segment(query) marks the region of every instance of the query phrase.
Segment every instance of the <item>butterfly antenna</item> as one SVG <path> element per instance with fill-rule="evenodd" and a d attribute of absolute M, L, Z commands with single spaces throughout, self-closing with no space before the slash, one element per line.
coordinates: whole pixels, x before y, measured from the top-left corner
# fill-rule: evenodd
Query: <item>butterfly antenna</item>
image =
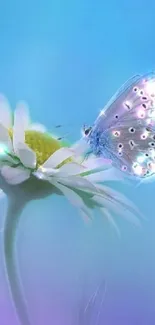
<path fill-rule="evenodd" d="M 55 126 L 54 124 L 52 128 L 56 129 L 60 129 L 66 127 L 67 127 L 67 128 L 72 126 L 74 125 L 68 124 L 56 124 Z"/>
<path fill-rule="evenodd" d="M 71 134 L 72 133 L 68 133 L 63 136 L 57 138 L 58 141 L 60 141 L 64 139 L 67 139 L 65 138 Z"/>
<path fill-rule="evenodd" d="M 59 124 L 54 127 L 56 128 L 61 128 L 62 126 L 63 125 Z"/>
<path fill-rule="evenodd" d="M 144 181 L 142 178 L 142 181 L 141 179 L 135 187 L 136 188 L 140 187 Z"/>
<path fill-rule="evenodd" d="M 71 124 L 65 125 L 61 124 L 57 124 L 53 126 L 52 129 L 51 134 L 53 130 L 54 133 L 54 130 L 59 130 L 65 128 L 67 125 L 67 128 L 70 128 L 71 126 Z M 73 134 L 73 130 L 72 132 L 68 132 L 64 135 L 57 137 L 57 140 L 60 141 L 64 139 L 70 135 Z"/>

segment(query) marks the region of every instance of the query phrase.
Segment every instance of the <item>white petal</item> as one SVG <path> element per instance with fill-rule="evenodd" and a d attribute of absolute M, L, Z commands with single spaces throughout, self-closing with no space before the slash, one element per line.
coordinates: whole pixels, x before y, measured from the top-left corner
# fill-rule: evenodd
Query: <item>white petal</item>
<path fill-rule="evenodd" d="M 111 166 L 111 160 L 102 158 L 90 158 L 86 159 L 83 163 L 83 164 L 88 170 L 103 169 L 101 170 L 108 168 L 112 167 Z"/>
<path fill-rule="evenodd" d="M 40 172 L 37 170 L 37 171 L 32 173 L 35 177 L 41 180 L 48 180 L 48 176 L 47 178 L 46 175 L 44 173 Z"/>
<path fill-rule="evenodd" d="M 11 127 L 12 123 L 11 110 L 8 100 L 2 95 L 0 95 L 0 123 L 8 129 Z"/>
<path fill-rule="evenodd" d="M 140 226 L 140 223 L 138 218 L 129 210 L 124 208 L 124 207 L 120 202 L 120 204 L 116 202 L 111 197 L 111 199 L 105 196 L 106 197 L 95 195 L 93 195 L 95 196 L 91 199 L 95 202 L 100 205 L 100 206 L 113 211 L 113 213 L 117 214 L 117 215 L 121 216 L 125 219 L 126 219 L 131 222 L 136 226 Z"/>
<path fill-rule="evenodd" d="M 74 151 L 75 155 L 79 156 L 86 152 L 87 152 L 87 151 L 89 148 L 89 146 L 87 142 L 84 138 L 82 138 L 72 146 L 71 149 Z"/>
<path fill-rule="evenodd" d="M 12 143 L 7 129 L 1 124 L 0 125 L 0 144 L 3 148 L 3 144 L 6 148 L 5 149 L 10 152 L 12 151 Z"/>
<path fill-rule="evenodd" d="M 26 145 L 28 144 L 22 143 L 18 143 L 18 156 L 20 160 L 25 167 L 34 169 L 36 166 L 36 153 L 31 149 Z"/>
<path fill-rule="evenodd" d="M 64 164 L 60 169 L 59 167 L 59 177 L 66 177 L 72 175 L 78 175 L 85 172 L 86 170 L 87 169 L 83 166 L 79 164 L 72 162 L 74 163 L 68 163 Z"/>
<path fill-rule="evenodd" d="M 4 191 L 1 189 L 0 190 L 0 200 L 4 198 L 6 196 Z"/>
<path fill-rule="evenodd" d="M 14 165 L 15 165 L 19 164 L 19 160 L 15 157 L 14 157 L 7 155 L 5 157 L 5 161 L 6 161 L 11 164 Z M 4 166 L 4 163 L 3 164 Z"/>
<path fill-rule="evenodd" d="M 69 201 L 70 203 L 80 209 L 91 218 L 92 217 L 91 212 L 92 211 L 88 208 L 87 207 L 84 203 L 81 197 L 76 193 L 72 190 L 63 185 L 56 182 L 52 182 L 52 184 L 56 186 L 64 195 Z"/>
<path fill-rule="evenodd" d="M 91 221 L 90 220 L 94 219 L 93 218 L 93 214 L 90 208 L 89 208 L 85 205 L 84 207 L 80 209 L 80 214 L 85 222 L 87 223 Z"/>
<path fill-rule="evenodd" d="M 80 210 L 80 214 L 82 217 L 85 223 L 86 221 L 87 225 L 89 221 L 90 223 L 90 219 L 92 219 L 92 213 L 88 216 L 89 215 L 82 210 Z"/>
<path fill-rule="evenodd" d="M 21 183 L 25 181 L 30 177 L 30 173 L 29 171 L 24 169 L 21 167 L 17 167 L 13 168 L 8 166 L 4 166 L 3 168 L 2 166 L 1 173 L 4 178 L 5 178 L 6 182 L 12 185 L 16 185 Z"/>
<path fill-rule="evenodd" d="M 117 175 L 113 169 L 113 168 L 108 169 L 110 170 L 99 171 L 101 172 L 95 172 L 86 176 L 84 176 L 86 179 L 92 182 L 97 182 L 114 181 L 118 181 L 122 180 L 123 177 L 117 176 Z"/>
<path fill-rule="evenodd" d="M 43 173 L 45 176 L 50 177 L 54 177 L 52 176 L 57 177 L 58 173 L 59 173 L 59 169 L 51 168 L 45 168 L 41 166 L 40 166 L 37 171 L 39 173 Z"/>
<path fill-rule="evenodd" d="M 28 129 L 30 124 L 29 108 L 27 103 L 24 101 L 19 101 L 16 106 L 16 108 L 15 112 L 18 112 L 19 116 L 20 115 L 22 122 L 22 123 L 24 126 L 24 130 Z"/>
<path fill-rule="evenodd" d="M 47 131 L 45 126 L 41 124 L 37 123 L 34 123 L 30 125 L 28 129 L 31 130 L 37 131 L 43 133 L 45 133 Z"/>
<path fill-rule="evenodd" d="M 79 175 L 81 173 L 85 172 L 85 168 L 82 166 L 76 163 L 67 163 L 58 169 L 54 168 L 46 168 L 42 166 L 41 165 L 38 169 L 39 173 L 40 171 L 44 173 L 48 176 L 55 176 L 59 178 L 64 177 L 66 178 L 71 175 Z"/>
<path fill-rule="evenodd" d="M 91 193 L 96 193 L 98 192 L 95 185 L 87 180 L 87 179 L 84 178 L 79 176 L 71 176 L 67 178 L 58 178 L 58 181 L 67 186 L 84 191 Z"/>
<path fill-rule="evenodd" d="M 67 159 L 72 157 L 73 155 L 73 153 L 71 149 L 67 148 L 61 148 L 58 150 L 48 158 L 48 160 L 41 166 L 44 168 L 54 168 L 58 166 L 60 164 Z"/>
<path fill-rule="evenodd" d="M 139 214 L 143 219 L 143 217 L 141 213 L 135 204 L 124 195 L 121 193 L 107 186 L 98 184 L 97 187 L 102 191 L 114 199 L 125 207 L 129 209 L 132 209 L 135 213 Z"/>
<path fill-rule="evenodd" d="M 114 220 L 114 219 L 109 211 L 105 208 L 100 208 L 100 210 L 104 217 L 106 217 L 110 223 L 115 229 L 117 233 L 117 234 L 120 238 L 120 232 L 118 227 Z"/>
<path fill-rule="evenodd" d="M 18 104 L 16 109 L 14 113 L 14 118 L 13 135 L 13 145 L 15 153 L 18 155 L 18 144 L 20 143 L 24 143 L 25 141 L 25 131 L 28 127 L 29 119 L 28 110 L 26 104 L 25 104 L 22 102 Z"/>

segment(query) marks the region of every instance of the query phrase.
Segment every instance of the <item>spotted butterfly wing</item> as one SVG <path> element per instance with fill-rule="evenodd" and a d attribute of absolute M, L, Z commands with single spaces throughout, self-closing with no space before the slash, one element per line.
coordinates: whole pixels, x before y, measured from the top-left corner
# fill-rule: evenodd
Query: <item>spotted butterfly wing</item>
<path fill-rule="evenodd" d="M 93 153 L 99 156 L 103 156 L 111 159 L 114 165 L 118 168 L 141 177 L 150 176 L 155 172 L 155 91 L 155 74 L 153 73 L 142 76 L 137 75 L 128 81 L 114 96 L 106 106 L 95 122 L 88 137 L 88 142 Z"/>

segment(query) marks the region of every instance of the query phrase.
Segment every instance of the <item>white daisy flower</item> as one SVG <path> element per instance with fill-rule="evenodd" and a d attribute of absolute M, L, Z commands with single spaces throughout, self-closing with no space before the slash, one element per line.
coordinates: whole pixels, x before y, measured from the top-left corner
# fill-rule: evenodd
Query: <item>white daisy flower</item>
<path fill-rule="evenodd" d="M 112 181 L 121 181 L 122 179 L 115 174 L 115 170 L 111 168 L 108 161 L 102 159 L 92 158 L 82 162 L 81 156 L 77 149 L 76 145 L 69 148 L 52 136 L 46 133 L 46 129 L 41 124 L 32 124 L 29 118 L 28 107 L 24 102 L 20 102 L 17 106 L 13 116 L 8 102 L 2 95 L 0 98 L 0 187 L 6 194 L 8 198 L 8 209 L 4 226 L 3 234 L 5 266 L 9 287 L 18 316 L 23 324 L 31 324 L 24 299 L 16 266 L 14 250 L 15 248 L 15 238 L 17 227 L 23 208 L 28 201 L 37 198 L 41 198 L 53 193 L 57 189 L 79 210 L 84 218 L 89 220 L 93 218 L 92 211 L 95 207 L 109 220 L 119 233 L 119 230 L 115 222 L 111 213 L 116 213 L 124 216 L 135 223 L 140 224 L 136 215 L 139 213 L 134 205 L 125 197 L 120 193 L 111 189 L 103 182 Z"/>
<path fill-rule="evenodd" d="M 124 213 L 123 207 L 130 210 L 134 206 L 126 199 L 116 192 L 114 196 L 110 188 L 99 185 L 98 183 L 107 181 L 120 180 L 115 174 L 115 172 L 112 168 L 106 169 L 110 167 L 109 161 L 99 158 L 91 158 L 81 164 L 79 161 L 79 156 L 77 155 L 76 146 L 69 148 L 65 147 L 57 140 L 51 136 L 47 135 L 45 127 L 40 124 L 31 124 L 27 105 L 23 102 L 19 102 L 15 110 L 13 118 L 11 112 L 9 104 L 6 98 L 2 96 L 0 98 L 0 162 L 1 174 L 9 185 L 18 185 L 24 182 L 33 176 L 43 181 L 47 181 L 59 189 L 69 201 L 77 207 L 85 217 L 92 217 L 92 212 L 88 205 L 91 204 L 99 206 L 100 211 L 114 224 L 112 217 L 109 213 L 109 210 L 115 210 L 120 208 L 119 213 Z M 82 192 L 90 194 L 87 204 L 82 197 Z M 137 220 L 133 215 L 131 220 Z M 102 167 L 103 170 L 99 172 L 98 169 Z M 79 189 L 80 193 L 76 193 Z M 126 210 L 125 215 L 128 215 Z"/>

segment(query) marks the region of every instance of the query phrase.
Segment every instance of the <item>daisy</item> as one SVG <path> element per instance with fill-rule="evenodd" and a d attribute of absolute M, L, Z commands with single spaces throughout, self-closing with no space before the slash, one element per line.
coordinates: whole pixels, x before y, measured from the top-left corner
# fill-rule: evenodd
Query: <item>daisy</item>
<path fill-rule="evenodd" d="M 58 188 L 70 202 L 76 205 L 85 217 L 92 215 L 92 212 L 78 193 L 77 190 L 89 193 L 91 202 L 100 206 L 100 211 L 110 218 L 108 210 L 116 209 L 115 205 L 122 204 L 120 213 L 127 202 L 130 208 L 132 204 L 119 194 L 111 191 L 110 188 L 99 185 L 97 182 L 113 180 L 119 180 L 112 170 L 107 170 L 110 166 L 110 162 L 103 159 L 91 158 L 85 162 L 79 164 L 75 145 L 70 148 L 64 147 L 64 143 L 62 143 L 46 133 L 46 128 L 42 125 L 37 123 L 33 125 L 30 121 L 27 104 L 23 102 L 18 103 L 13 117 L 12 115 L 9 104 L 6 98 L 2 96 L 0 98 L 0 170 L 2 176 L 8 185 L 11 185 L 11 190 L 14 191 L 12 186 L 19 185 L 31 178 L 35 177 L 40 180 L 48 182 Z M 105 170 L 101 172 L 97 170 L 102 166 Z"/>
<path fill-rule="evenodd" d="M 45 127 L 37 123 L 34 124 L 30 122 L 28 107 L 24 102 L 19 102 L 13 115 L 7 100 L 3 95 L 0 98 L 0 188 L 6 193 L 8 200 L 8 209 L 5 221 L 3 234 L 4 238 L 4 252 L 6 275 L 8 279 L 9 287 L 18 316 L 23 324 L 29 325 L 30 323 L 23 297 L 14 257 L 15 241 L 15 237 L 18 223 L 24 206 L 31 200 L 43 198 L 54 193 L 63 194 L 80 212 L 85 219 L 91 220 L 93 216 L 92 211 L 95 207 L 108 219 L 118 232 L 118 228 L 114 221 L 111 212 L 119 213 L 139 225 L 137 217 L 135 216 L 138 212 L 134 205 L 124 196 L 120 193 L 112 189 L 103 183 L 109 181 L 120 181 L 121 179 L 115 175 L 114 169 L 110 169 L 111 165 L 109 161 L 92 157 L 83 162 L 75 146 L 70 147 L 58 140 L 53 136 L 47 133 Z"/>

